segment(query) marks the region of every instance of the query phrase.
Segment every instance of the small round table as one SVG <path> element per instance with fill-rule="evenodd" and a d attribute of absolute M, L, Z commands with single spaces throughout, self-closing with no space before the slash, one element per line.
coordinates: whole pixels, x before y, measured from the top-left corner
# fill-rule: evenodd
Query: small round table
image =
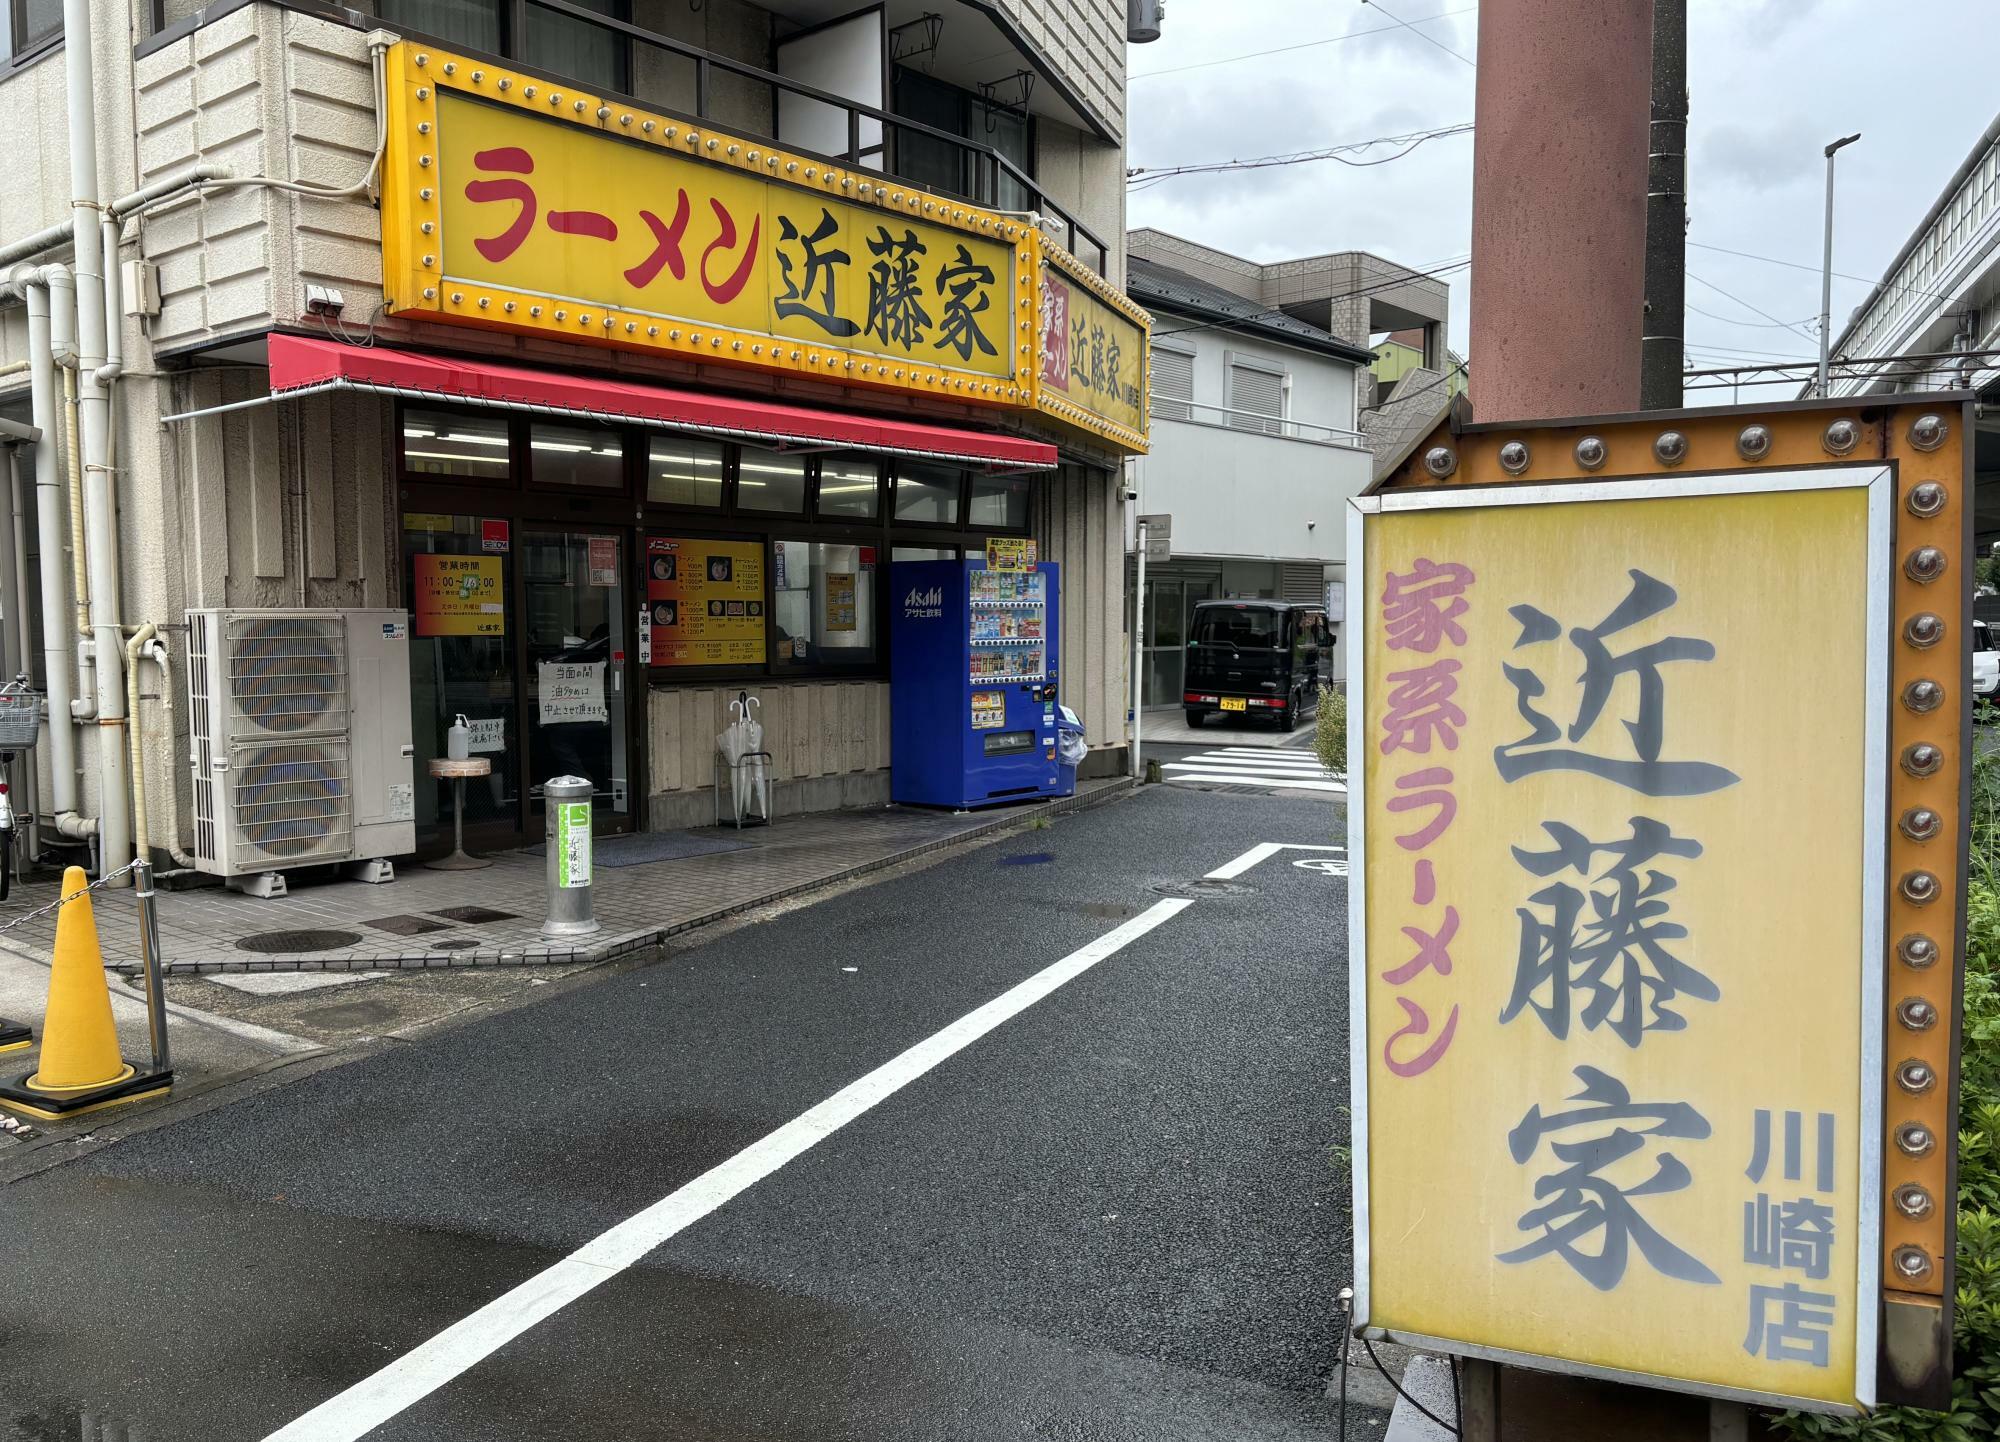
<path fill-rule="evenodd" d="M 427 764 L 428 773 L 432 778 L 452 780 L 454 795 L 454 849 L 450 855 L 424 863 L 429 869 L 454 871 L 486 868 L 491 865 L 491 861 L 466 854 L 463 845 L 464 788 L 466 779 L 489 776 L 492 770 L 490 759 L 485 757 L 473 757 L 463 760 L 433 758 Z"/>

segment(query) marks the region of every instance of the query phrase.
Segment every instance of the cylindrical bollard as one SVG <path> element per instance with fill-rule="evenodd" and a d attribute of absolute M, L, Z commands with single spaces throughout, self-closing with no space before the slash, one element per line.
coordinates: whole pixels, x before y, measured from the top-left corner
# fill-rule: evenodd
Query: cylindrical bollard
<path fill-rule="evenodd" d="M 544 788 L 548 913 L 540 933 L 545 937 L 577 936 L 594 932 L 601 928 L 593 913 L 591 832 L 593 783 L 584 777 L 564 776 L 545 781 Z"/>
<path fill-rule="evenodd" d="M 153 1070 L 166 1073 L 171 1067 L 163 976 L 164 962 L 161 955 L 152 867 L 148 861 L 141 859 L 134 862 L 136 899 L 138 904 L 141 956 L 146 992 Z"/>

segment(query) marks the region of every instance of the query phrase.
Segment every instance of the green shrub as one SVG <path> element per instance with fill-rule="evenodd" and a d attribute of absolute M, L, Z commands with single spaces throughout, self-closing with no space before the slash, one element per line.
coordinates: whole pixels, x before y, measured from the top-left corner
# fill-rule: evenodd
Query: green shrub
<path fill-rule="evenodd" d="M 1314 749 L 1321 764 L 1331 772 L 1344 775 L 1347 763 L 1347 704 L 1344 691 L 1328 687 L 1322 689 L 1314 740 Z"/>

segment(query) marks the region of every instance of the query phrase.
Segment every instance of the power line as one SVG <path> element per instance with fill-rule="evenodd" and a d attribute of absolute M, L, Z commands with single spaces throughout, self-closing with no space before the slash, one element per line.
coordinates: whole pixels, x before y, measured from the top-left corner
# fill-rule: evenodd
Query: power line
<path fill-rule="evenodd" d="M 1355 31 L 1311 41 L 1211 60 L 1127 75 L 1128 82 L 1223 65 L 1337 43 L 1372 34 L 1389 33 L 1402 26 L 1402 21 L 1396 24 Z M 1468 6 L 1424 18 L 1415 23 L 1423 24 L 1442 19 L 1475 12 L 1477 6 Z"/>
<path fill-rule="evenodd" d="M 1694 313 L 1727 324 L 1749 328 L 1788 328 L 1817 320 L 1816 316 L 1805 318 L 1797 323 L 1780 321 L 1758 322 L 1748 322 L 1707 311 L 1689 302 L 1683 301 L 1685 308 Z"/>
<path fill-rule="evenodd" d="M 1157 168 L 1140 166 L 1128 171 L 1127 182 L 1134 194 L 1178 176 L 1241 171 L 1287 166 L 1330 159 L 1358 168 L 1372 167 L 1403 158 L 1427 141 L 1472 132 L 1473 126 L 1469 121 L 1453 125 L 1325 147 L 1313 150 L 1282 153 L 1248 158 Z M 1362 160 L 1346 158 L 1383 145 L 1402 145 L 1402 149 L 1393 154 Z"/>
<path fill-rule="evenodd" d="M 1688 246 L 1820 275 L 1823 267 L 1689 240 Z M 1913 292 L 1944 300 L 1954 299 L 1950 295 L 1912 284 L 1903 284 L 1886 287 L 1890 293 Z M 1835 270 L 1832 275 L 1872 286 L 1884 283 L 1879 279 Z"/>
<path fill-rule="evenodd" d="M 1795 325 L 1781 321 L 1779 318 L 1729 292 L 1691 271 L 1687 272 L 1688 278 L 1694 280 L 1739 305 L 1799 335 L 1806 340 L 1817 342 L 1817 337 Z"/>
<path fill-rule="evenodd" d="M 1378 0 L 1360 0 L 1364 6 L 1372 5 L 1396 23 L 1469 67 L 1477 69 L 1474 61 L 1426 33 L 1420 30 L 1414 25 L 1400 19 L 1380 4 Z"/>

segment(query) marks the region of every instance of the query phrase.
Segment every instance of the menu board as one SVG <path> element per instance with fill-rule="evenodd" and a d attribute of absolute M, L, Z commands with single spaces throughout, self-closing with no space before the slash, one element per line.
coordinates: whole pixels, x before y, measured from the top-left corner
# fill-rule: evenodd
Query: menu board
<path fill-rule="evenodd" d="M 652 666 L 757 665 L 766 660 L 766 627 L 764 589 L 764 547 L 762 543 L 650 536 L 647 543 L 646 616 Z"/>
<path fill-rule="evenodd" d="M 829 632 L 854 632 L 857 628 L 856 605 L 856 575 L 851 572 L 830 572 L 826 574 L 824 586 L 825 629 Z"/>
<path fill-rule="evenodd" d="M 416 637 L 471 636 L 501 637 L 505 632 L 505 609 L 502 583 L 503 563 L 498 556 L 464 556 L 421 553 L 414 556 L 414 585 L 413 630 Z"/>

